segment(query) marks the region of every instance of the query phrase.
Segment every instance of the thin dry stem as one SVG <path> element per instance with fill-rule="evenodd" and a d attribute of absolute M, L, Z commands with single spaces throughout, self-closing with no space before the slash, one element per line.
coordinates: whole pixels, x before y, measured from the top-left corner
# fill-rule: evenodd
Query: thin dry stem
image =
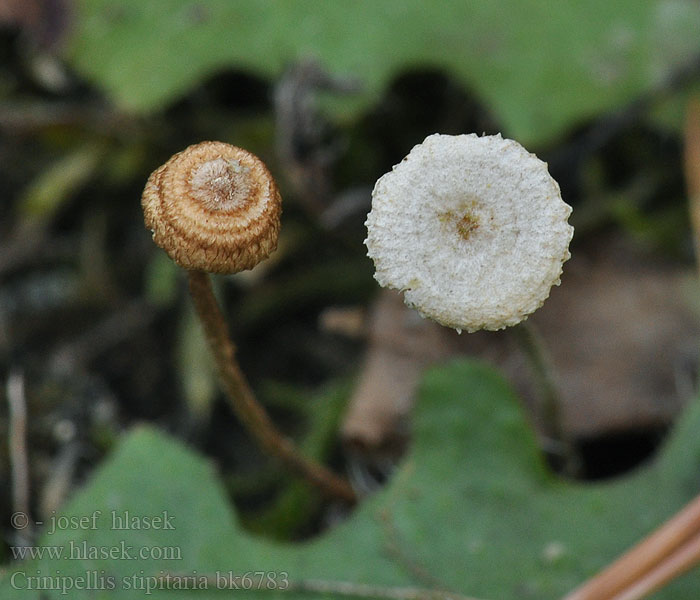
<path fill-rule="evenodd" d="M 235 413 L 247 429 L 264 450 L 283 461 L 292 471 L 301 476 L 321 490 L 327 496 L 352 503 L 357 500 L 356 495 L 349 483 L 323 466 L 303 456 L 292 442 L 277 429 L 263 407 L 259 404 L 235 358 L 235 348 L 228 334 L 228 327 L 214 295 L 208 274 L 200 271 L 188 271 L 190 290 L 196 310 L 204 328 L 207 340 L 215 359 L 216 365 L 228 399 Z"/>
<path fill-rule="evenodd" d="M 700 533 L 685 543 L 669 557 L 635 583 L 613 598 L 613 600 L 639 600 L 646 597 L 655 591 L 661 588 L 667 583 L 686 572 L 700 562 Z"/>
<path fill-rule="evenodd" d="M 294 592 L 301 592 L 360 598 L 379 598 L 389 600 L 479 600 L 474 597 L 443 591 L 422 588 L 404 587 L 387 587 L 339 581 L 310 580 L 290 581 L 288 590 Z"/>
<path fill-rule="evenodd" d="M 9 409 L 9 449 L 12 477 L 12 491 L 13 511 L 24 516 L 15 525 L 18 529 L 17 534 L 19 538 L 31 538 L 32 532 L 31 523 L 29 519 L 30 511 L 30 486 L 29 465 L 27 447 L 27 415 L 23 376 L 19 371 L 14 371 L 9 374 L 6 386 L 6 392 Z"/>
<path fill-rule="evenodd" d="M 687 564 L 687 555 L 691 552 L 684 548 L 679 554 L 678 562 L 674 553 L 686 544 L 693 543 L 696 551 L 694 558 L 696 564 L 700 556 L 697 539 L 693 537 L 700 529 L 700 495 L 682 510 L 599 574 L 566 596 L 564 600 L 631 600 L 642 596 L 626 596 L 621 594 L 647 577 L 651 577 L 649 583 L 662 580 L 659 576 L 674 570 L 677 575 L 691 566 Z M 673 554 L 671 568 L 654 575 L 660 564 Z"/>
<path fill-rule="evenodd" d="M 700 257 L 700 98 L 694 98 L 689 104 L 687 109 L 684 135 L 685 141 L 684 161 L 685 165 L 685 175 L 687 183 L 690 215 L 696 252 Z"/>

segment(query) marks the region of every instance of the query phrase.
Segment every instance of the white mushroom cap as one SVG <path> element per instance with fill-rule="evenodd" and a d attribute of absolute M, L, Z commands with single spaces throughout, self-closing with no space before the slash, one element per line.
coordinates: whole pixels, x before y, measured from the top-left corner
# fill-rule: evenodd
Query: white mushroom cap
<path fill-rule="evenodd" d="M 551 286 L 559 284 L 563 264 L 570 256 L 568 249 L 574 230 L 567 222 L 572 208 L 562 201 L 559 186 L 547 171 L 547 165 L 516 142 L 497 135 L 480 137 L 474 134 L 453 136 L 434 134 L 412 149 L 406 158 L 377 181 L 373 193 L 372 208 L 365 223 L 369 232 L 365 242 L 376 269 L 375 278 L 382 286 L 403 290 L 405 302 L 425 316 L 459 331 L 496 330 L 517 324 L 542 305 L 549 295 Z"/>

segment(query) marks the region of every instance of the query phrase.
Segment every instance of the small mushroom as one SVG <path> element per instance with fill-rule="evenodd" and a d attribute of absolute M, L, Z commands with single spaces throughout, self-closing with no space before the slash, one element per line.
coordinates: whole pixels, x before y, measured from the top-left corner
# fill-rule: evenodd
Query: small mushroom
<path fill-rule="evenodd" d="M 348 481 L 317 462 L 304 456 L 288 437 L 279 431 L 264 408 L 257 400 L 235 357 L 236 349 L 228 334 L 228 327 L 214 294 L 208 273 L 233 273 L 252 268 L 275 250 L 280 227 L 281 199 L 273 178 L 260 159 L 243 149 L 223 143 L 208 141 L 193 145 L 176 154 L 150 175 L 142 195 L 142 204 L 146 226 L 152 230 L 155 243 L 164 249 L 173 260 L 188 272 L 190 293 L 230 405 L 250 434 L 265 451 L 283 461 L 286 466 L 315 486 L 325 495 L 352 503 L 357 496 Z"/>
<path fill-rule="evenodd" d="M 190 146 L 172 157 L 149 177 L 142 196 L 142 203 L 146 226 L 152 230 L 155 243 L 164 249 L 175 262 L 185 269 L 221 273 L 233 273 L 251 268 L 269 256 L 276 248 L 280 226 L 281 200 L 275 181 L 262 161 L 246 150 L 220 142 L 207 141 Z"/>
<path fill-rule="evenodd" d="M 459 331 L 496 330 L 517 324 L 543 304 L 552 286 L 559 284 L 563 264 L 570 256 L 568 248 L 574 229 L 566 222 L 572 210 L 561 198 L 559 186 L 547 171 L 547 165 L 516 142 L 497 135 L 480 137 L 474 134 L 453 136 L 434 134 L 412 149 L 407 157 L 377 181 L 373 193 L 372 208 L 366 222 L 368 233 L 365 242 L 376 269 L 375 277 L 382 286 L 404 291 L 404 301 L 422 315 Z"/>

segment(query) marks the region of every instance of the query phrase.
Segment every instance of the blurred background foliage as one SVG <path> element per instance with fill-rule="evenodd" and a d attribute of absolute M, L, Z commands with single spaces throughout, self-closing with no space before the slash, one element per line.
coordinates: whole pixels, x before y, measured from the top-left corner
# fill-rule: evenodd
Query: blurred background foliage
<path fill-rule="evenodd" d="M 49 515 L 105 456 L 125 428 L 141 420 L 152 421 L 214 458 L 248 528 L 287 540 L 311 535 L 338 517 L 302 485 L 291 481 L 252 446 L 223 403 L 178 271 L 152 243 L 143 226 L 139 198 L 148 174 L 175 152 L 206 138 L 244 146 L 263 158 L 280 182 L 285 203 L 280 248 L 273 258 L 250 273 L 215 280 L 246 372 L 278 423 L 312 455 L 339 468 L 346 461 L 337 441 L 338 426 L 365 348 L 361 325 L 344 336 L 323 326 L 330 307 L 369 307 L 377 290 L 362 242 L 373 182 L 429 133 L 504 133 L 545 158 L 574 212 L 575 244 L 581 255 L 642 253 L 643 262 L 692 269 L 693 252 L 682 169 L 682 115 L 689 95 L 700 91 L 700 10 L 695 0 L 481 1 L 358 0 L 350 5 L 341 1 L 207 0 L 4 0 L 0 16 L 0 373 L 21 373 L 26 380 L 35 511 Z M 9 483 L 9 461 L 5 444 L 0 450 L 0 479 Z M 10 496 L 0 498 L 0 515 L 11 514 Z M 661 418 L 662 430 L 679 407 Z M 5 432 L 7 415 L 3 404 L 0 424 Z"/>
<path fill-rule="evenodd" d="M 178 0 L 146 4 L 133 0 L 118 2 L 83 0 L 75 33 L 65 55 L 79 73 L 102 89 L 124 110 L 145 114 L 162 108 L 216 71 L 234 66 L 268 78 L 278 76 L 292 61 L 309 56 L 319 58 L 330 72 L 361 77 L 362 87 L 342 117 L 351 120 L 378 100 L 389 82 L 407 68 L 438 69 L 470 89 L 493 111 L 505 134 L 529 146 L 547 144 L 575 124 L 625 103 L 644 91 L 661 84 L 671 71 L 687 61 L 696 51 L 700 19 L 695 2 L 682 0 L 609 2 L 596 0 L 578 4 L 543 1 L 439 2 L 429 7 L 419 0 L 354 1 L 351 11 L 344 3 L 309 0 L 281 3 L 270 0 L 247 2 Z"/>

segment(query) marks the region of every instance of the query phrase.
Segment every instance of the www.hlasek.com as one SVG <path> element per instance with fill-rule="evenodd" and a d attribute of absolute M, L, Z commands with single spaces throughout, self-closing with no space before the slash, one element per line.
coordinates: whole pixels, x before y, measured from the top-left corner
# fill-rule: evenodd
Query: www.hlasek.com
<path fill-rule="evenodd" d="M 70 540 L 67 545 L 23 546 L 11 546 L 12 557 L 16 560 L 35 559 L 76 560 L 182 560 L 182 552 L 180 546 L 147 546 L 135 547 L 122 540 L 117 544 L 106 546 L 90 545 L 85 541 L 78 542 Z"/>
<path fill-rule="evenodd" d="M 10 576 L 10 583 L 13 588 L 19 590 L 48 591 L 58 591 L 63 596 L 75 591 L 109 591 L 118 589 L 143 591 L 147 596 L 158 590 L 204 590 L 208 589 L 229 590 L 287 590 L 290 585 L 288 573 L 283 571 L 251 571 L 236 575 L 233 571 L 223 572 L 218 571 L 209 575 L 199 574 L 196 570 L 188 574 L 175 574 L 161 571 L 156 575 L 149 575 L 143 569 L 136 573 L 119 577 L 108 573 L 104 570 L 90 570 L 78 575 L 64 575 L 58 570 L 49 575 L 38 570 L 31 573 L 24 571 L 17 571 Z"/>

